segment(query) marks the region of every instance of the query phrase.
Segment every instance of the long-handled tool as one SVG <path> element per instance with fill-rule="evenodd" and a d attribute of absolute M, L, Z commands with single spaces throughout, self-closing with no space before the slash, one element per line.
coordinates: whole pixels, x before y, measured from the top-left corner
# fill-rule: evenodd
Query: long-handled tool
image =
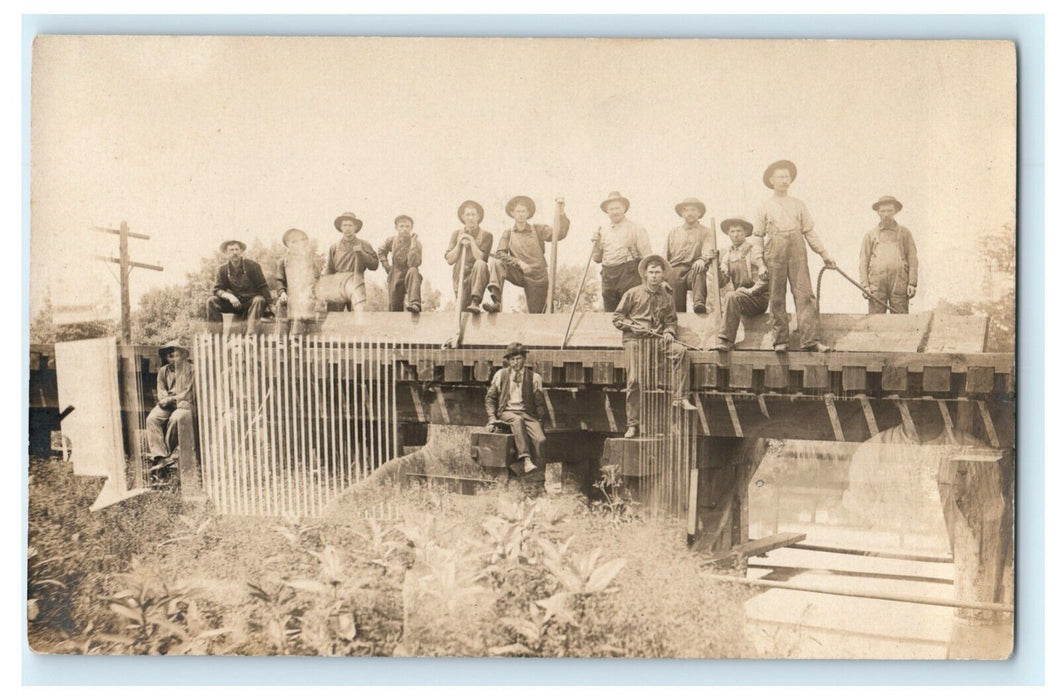
<path fill-rule="evenodd" d="M 550 314 L 555 312 L 554 305 L 554 300 L 556 289 L 557 261 L 557 254 L 559 231 L 561 227 L 564 202 L 564 197 L 557 197 L 555 213 L 553 221 L 550 257 L 549 283 L 545 308 L 545 312 Z"/>
<path fill-rule="evenodd" d="M 632 321 L 623 323 L 624 327 L 632 331 L 646 334 L 656 338 L 665 339 L 666 337 L 664 334 L 645 327 Z M 682 345 L 687 348 L 693 350 L 700 351 L 704 350 L 704 348 L 690 344 L 675 337 L 669 341 Z"/>
<path fill-rule="evenodd" d="M 465 280 L 464 267 L 467 254 L 467 246 L 460 242 L 461 248 L 459 263 L 459 283 L 457 287 L 456 310 L 456 321 L 457 327 L 455 336 L 444 344 L 449 345 L 453 348 L 459 347 L 462 335 L 463 326 L 462 315 L 464 298 Z"/>
<path fill-rule="evenodd" d="M 561 345 L 560 349 L 564 349 L 567 342 L 579 301 L 581 295 L 591 266 L 595 246 L 593 246 L 589 253 L 579 287 L 576 294 L 571 307 L 568 323 Z"/>
<path fill-rule="evenodd" d="M 836 265 L 834 268 L 823 267 L 818 274 L 817 287 L 817 302 L 819 305 L 822 277 L 824 272 L 829 269 L 833 269 L 852 284 L 866 296 L 877 303 L 882 304 L 893 313 L 900 313 L 884 300 L 872 294 L 869 290 L 862 286 L 843 270 Z"/>

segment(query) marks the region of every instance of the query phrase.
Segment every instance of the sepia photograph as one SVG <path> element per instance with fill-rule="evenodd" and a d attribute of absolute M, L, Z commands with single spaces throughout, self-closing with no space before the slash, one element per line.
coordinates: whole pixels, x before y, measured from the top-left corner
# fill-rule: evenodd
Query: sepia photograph
<path fill-rule="evenodd" d="M 30 119 L 27 634 L 32 652 L 56 655 L 1008 660 L 1015 643 L 1015 443 L 1017 59 L 1011 40 L 888 40 L 300 37 L 39 34 L 32 43 Z"/>

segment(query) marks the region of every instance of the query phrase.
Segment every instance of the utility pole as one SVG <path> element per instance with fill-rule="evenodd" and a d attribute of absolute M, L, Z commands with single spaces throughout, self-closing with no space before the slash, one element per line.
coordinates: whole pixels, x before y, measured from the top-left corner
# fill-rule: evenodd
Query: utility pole
<path fill-rule="evenodd" d="M 129 291 L 129 276 L 132 268 L 137 267 L 157 271 L 164 271 L 163 267 L 129 260 L 128 241 L 129 237 L 145 240 L 150 240 L 150 236 L 138 233 L 130 232 L 126 221 L 121 221 L 119 229 L 99 227 L 93 227 L 93 231 L 119 235 L 119 257 L 97 256 L 98 259 L 119 264 L 120 268 L 121 331 L 122 342 L 127 345 L 131 344 L 131 311 Z"/>
<path fill-rule="evenodd" d="M 95 232 L 119 235 L 119 257 L 95 256 L 102 260 L 120 265 L 121 333 L 120 355 L 122 359 L 122 394 L 125 447 L 135 466 L 132 472 L 132 488 L 144 488 L 143 461 L 140 440 L 140 424 L 143 411 L 140 396 L 140 374 L 137 370 L 138 357 L 131 343 L 131 311 L 129 285 L 130 270 L 137 267 L 162 272 L 164 267 L 131 261 L 129 257 L 128 238 L 150 240 L 148 235 L 130 232 L 127 222 L 122 220 L 119 229 L 92 227 Z"/>

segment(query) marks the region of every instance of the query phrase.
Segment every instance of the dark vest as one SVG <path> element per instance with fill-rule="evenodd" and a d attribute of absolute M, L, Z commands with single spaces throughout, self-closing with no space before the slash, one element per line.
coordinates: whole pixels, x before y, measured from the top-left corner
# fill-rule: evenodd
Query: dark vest
<path fill-rule="evenodd" d="M 522 393 L 524 412 L 534 418 L 539 419 L 539 414 L 533 389 L 533 377 L 534 371 L 526 366 L 523 371 Z M 499 398 L 497 409 L 498 415 L 507 409 L 510 390 L 510 368 L 505 367 L 499 370 L 500 376 Z"/>

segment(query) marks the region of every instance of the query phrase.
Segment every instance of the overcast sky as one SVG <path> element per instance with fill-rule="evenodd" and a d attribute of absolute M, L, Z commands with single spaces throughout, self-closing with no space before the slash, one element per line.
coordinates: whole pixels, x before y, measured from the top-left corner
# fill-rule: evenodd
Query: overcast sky
<path fill-rule="evenodd" d="M 855 276 L 862 235 L 878 220 L 870 206 L 880 195 L 893 194 L 906 205 L 897 220 L 912 230 L 921 254 L 920 291 L 911 310 L 930 310 L 938 298 L 967 299 L 981 293 L 984 278 L 974 243 L 977 234 L 1015 220 L 1015 56 L 1012 44 L 1000 42 L 885 42 L 634 40 L 239 38 L 165 37 L 41 37 L 35 42 L 32 103 L 31 315 L 39 308 L 46 285 L 61 299 L 117 298 L 114 266 L 89 260 L 96 253 L 116 255 L 118 239 L 88 230 L 125 221 L 152 240 L 131 242 L 132 259 L 166 266 L 165 272 L 133 271 L 132 303 L 151 286 L 181 282 L 226 237 L 277 242 L 287 227 L 303 228 L 325 248 L 338 236 L 331 221 L 348 209 L 365 221 L 361 235 L 377 246 L 392 232 L 394 216 L 412 215 L 424 246 L 423 274 L 451 299 L 451 272 L 442 257 L 461 201 L 474 198 L 485 206 L 484 227 L 497 235 L 510 224 L 502 207 L 512 195 L 527 194 L 538 202 L 537 222 L 551 223 L 555 196 L 565 196 L 573 230 L 559 252 L 561 262 L 583 266 L 593 230 L 607 221 L 598 204 L 614 189 L 631 199 L 630 218 L 646 226 L 656 251 L 663 251 L 667 231 L 681 223 L 672 206 L 689 195 L 703 199 L 715 220 L 746 213 L 771 194 L 760 178 L 771 161 L 787 157 L 799 166 L 791 194 L 805 201 L 838 264 Z M 835 275 L 824 284 L 823 312 L 861 312 L 866 302 Z M 821 261 L 810 253 L 813 275 Z"/>

